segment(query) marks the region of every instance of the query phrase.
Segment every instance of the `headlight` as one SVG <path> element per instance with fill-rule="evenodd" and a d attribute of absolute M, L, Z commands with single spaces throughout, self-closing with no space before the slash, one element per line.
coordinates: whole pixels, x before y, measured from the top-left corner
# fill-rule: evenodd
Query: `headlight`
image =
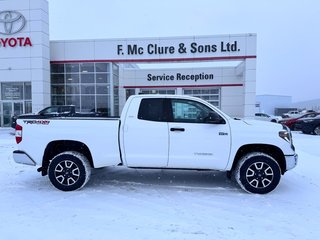
<path fill-rule="evenodd" d="M 292 144 L 292 135 L 290 130 L 287 126 L 283 125 L 282 128 L 283 126 L 283 130 L 281 131 L 279 131 L 279 136 L 288 142 Z"/>
<path fill-rule="evenodd" d="M 284 130 L 279 132 L 279 136 L 288 142 L 291 143 L 291 136 L 290 132 Z"/>

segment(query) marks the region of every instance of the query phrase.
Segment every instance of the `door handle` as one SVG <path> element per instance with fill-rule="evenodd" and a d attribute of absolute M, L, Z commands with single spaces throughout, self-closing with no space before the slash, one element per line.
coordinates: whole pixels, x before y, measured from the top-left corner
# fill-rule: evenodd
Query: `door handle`
<path fill-rule="evenodd" d="M 170 128 L 170 131 L 176 131 L 183 132 L 186 130 L 183 128 Z"/>

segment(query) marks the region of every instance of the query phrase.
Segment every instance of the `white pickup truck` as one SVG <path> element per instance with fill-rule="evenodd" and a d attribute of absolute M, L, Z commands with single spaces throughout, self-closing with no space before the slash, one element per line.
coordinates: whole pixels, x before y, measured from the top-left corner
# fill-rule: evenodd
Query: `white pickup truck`
<path fill-rule="evenodd" d="M 232 177 L 246 192 L 264 194 L 275 189 L 284 173 L 296 166 L 297 160 L 290 130 L 286 127 L 276 123 L 240 120 L 231 118 L 204 100 L 188 96 L 168 95 L 137 95 L 129 97 L 125 105 L 120 118 L 70 118 L 66 117 L 43 119 L 18 119 L 16 127 L 16 141 L 19 148 L 12 153 L 16 163 L 41 166 L 38 170 L 43 176 L 48 175 L 51 182 L 58 190 L 69 191 L 79 189 L 85 185 L 89 179 L 92 168 L 99 168 L 109 166 L 123 166 L 131 168 L 186 169 L 218 170 L 228 172 L 227 176 Z"/>

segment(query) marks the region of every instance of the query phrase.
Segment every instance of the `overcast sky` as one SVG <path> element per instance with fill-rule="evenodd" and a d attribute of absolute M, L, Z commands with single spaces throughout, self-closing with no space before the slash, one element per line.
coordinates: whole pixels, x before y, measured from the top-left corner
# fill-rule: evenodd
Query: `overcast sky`
<path fill-rule="evenodd" d="M 316 0 L 280 0 L 267 0 L 263 1 L 248 0 L 142 0 L 48 0 L 49 4 L 50 34 L 50 40 L 92 39 L 111 38 L 195 36 L 193 35 L 211 35 L 249 33 L 257 33 L 257 94 L 275 94 L 292 96 L 294 102 L 299 101 L 320 98 L 320 1 Z"/>

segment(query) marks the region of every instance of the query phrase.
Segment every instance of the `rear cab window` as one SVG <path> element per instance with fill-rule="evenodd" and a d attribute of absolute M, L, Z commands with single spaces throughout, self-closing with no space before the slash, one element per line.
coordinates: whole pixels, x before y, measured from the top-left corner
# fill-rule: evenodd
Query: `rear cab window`
<path fill-rule="evenodd" d="M 163 98 L 144 98 L 146 99 L 142 99 L 139 108 L 138 115 L 138 119 L 143 120 L 154 121 L 163 122 L 167 122 L 169 118 L 169 113 L 171 109 L 168 108 L 167 100 Z"/>

